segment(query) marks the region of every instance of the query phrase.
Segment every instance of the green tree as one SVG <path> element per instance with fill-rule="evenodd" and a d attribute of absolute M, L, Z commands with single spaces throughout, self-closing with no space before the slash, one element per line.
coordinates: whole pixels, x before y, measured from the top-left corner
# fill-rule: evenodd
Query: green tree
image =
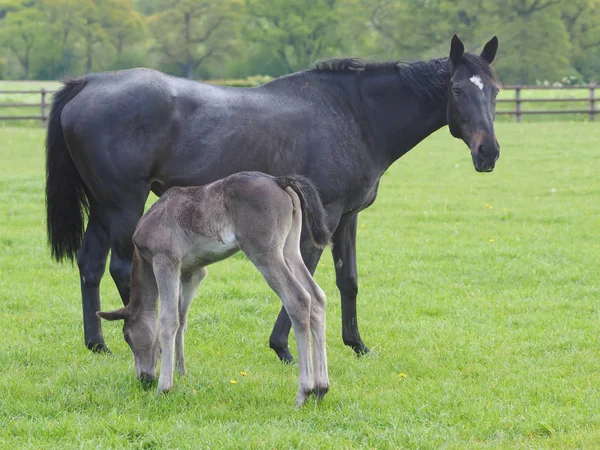
<path fill-rule="evenodd" d="M 572 48 L 570 61 L 572 65 L 582 76 L 585 81 L 599 81 L 600 75 L 600 0 L 572 0 L 562 5 L 562 19 L 568 32 Z"/>
<path fill-rule="evenodd" d="M 277 0 L 247 0 L 247 12 L 250 24 L 248 38 L 260 46 L 259 53 L 271 55 L 279 60 L 287 72 L 292 72 L 309 66 L 314 63 L 317 59 L 335 54 L 342 45 L 343 35 L 339 32 L 340 18 L 340 0 L 289 0 L 285 2 Z"/>
<path fill-rule="evenodd" d="M 148 21 L 148 28 L 154 38 L 153 50 L 160 55 L 162 62 L 176 67 L 179 74 L 186 76 L 190 79 L 194 78 L 196 69 L 202 64 L 208 61 L 217 61 L 236 53 L 236 42 L 238 35 L 236 24 L 240 21 L 243 5 L 242 0 L 163 0 L 158 2 L 159 11 L 150 17 Z"/>
<path fill-rule="evenodd" d="M 500 41 L 499 54 L 496 67 L 502 81 L 507 84 L 527 84 L 543 81 L 556 82 L 573 72 L 569 59 L 571 48 L 569 35 L 561 17 L 560 0 L 489 0 L 485 5 L 487 14 L 483 26 L 496 32 Z"/>
<path fill-rule="evenodd" d="M 0 9 L 4 11 L 5 16 L 0 27 L 0 42 L 9 49 L 17 59 L 22 67 L 24 72 L 24 78 L 28 80 L 30 77 L 31 57 L 33 49 L 42 39 L 41 33 L 44 23 L 44 18 L 41 12 L 37 7 L 36 2 L 21 0 L 13 0 L 11 1 L 5 1 L 0 4 Z"/>
<path fill-rule="evenodd" d="M 458 34 L 464 42 L 469 43 L 474 42 L 475 33 L 479 26 L 483 13 L 482 0 L 406 0 L 401 2 L 394 0 L 354 0 L 363 7 L 363 15 L 366 19 L 367 26 L 374 31 L 377 37 L 373 51 L 391 58 L 407 60 L 439 55 L 448 51 L 450 39 L 453 34 Z"/>
<path fill-rule="evenodd" d="M 145 32 L 143 19 L 141 14 L 133 8 L 133 4 L 132 0 L 123 0 L 119 2 L 119 7 L 114 7 L 107 10 L 105 20 L 105 26 L 108 37 L 108 41 L 112 44 L 117 53 L 117 66 L 122 65 L 123 54 L 126 48 L 144 39 Z"/>

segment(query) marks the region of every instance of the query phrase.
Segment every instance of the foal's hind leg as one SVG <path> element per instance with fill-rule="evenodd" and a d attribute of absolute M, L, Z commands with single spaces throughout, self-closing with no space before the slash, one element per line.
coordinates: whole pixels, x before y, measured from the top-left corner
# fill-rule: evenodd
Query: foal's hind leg
<path fill-rule="evenodd" d="M 292 325 L 284 306 L 282 306 L 271 333 L 269 340 L 269 345 L 276 353 L 282 362 L 291 363 L 294 359 L 289 349 L 288 342 L 289 333 Z M 315 271 L 323 250 L 310 244 L 305 247 L 303 254 L 305 263 L 312 274 Z"/>
<path fill-rule="evenodd" d="M 302 227 L 302 216 L 299 199 L 295 193 L 288 188 L 288 193 L 292 199 L 295 211 L 291 228 L 286 240 L 283 251 L 286 264 L 297 279 L 311 296 L 310 315 L 310 328 L 312 335 L 312 353 L 313 359 L 314 393 L 319 399 L 323 398 L 329 389 L 326 349 L 326 295 L 313 278 L 303 261 L 300 252 L 300 242 Z"/>
<path fill-rule="evenodd" d="M 103 339 L 100 318 L 96 316 L 96 312 L 101 310 L 100 299 L 100 283 L 105 270 L 106 261 L 109 249 L 109 239 L 108 224 L 102 211 L 93 203 L 90 209 L 90 215 L 82 244 L 77 255 L 77 259 L 80 275 L 82 299 L 84 330 L 84 341 L 87 348 L 96 352 L 110 352 Z"/>
<path fill-rule="evenodd" d="M 184 337 L 187 327 L 187 316 L 189 308 L 195 294 L 201 282 L 205 277 L 207 273 L 207 269 L 203 267 L 199 270 L 189 275 L 182 275 L 180 281 L 179 312 L 179 326 L 175 340 L 176 367 L 182 375 L 186 375 L 186 371 L 184 353 Z"/>
<path fill-rule="evenodd" d="M 275 230 L 268 238 L 255 235 L 257 228 L 241 237 L 240 229 L 236 233 L 237 240 L 240 248 L 261 273 L 271 288 L 280 298 L 292 324 L 296 338 L 299 370 L 299 387 L 295 403 L 296 408 L 302 406 L 308 397 L 313 391 L 314 385 L 312 375 L 312 365 L 310 353 L 310 310 L 311 296 L 296 279 L 286 264 L 283 255 L 283 242 L 276 242 L 277 240 L 284 241 L 285 236 L 277 236 L 279 230 Z M 256 225 L 262 222 L 259 218 L 255 218 Z M 265 228 L 265 232 L 273 231 Z"/>
<path fill-rule="evenodd" d="M 245 252 L 260 271 L 269 285 L 281 299 L 291 321 L 296 338 L 299 369 L 299 387 L 295 403 L 295 407 L 301 407 L 314 390 L 314 385 L 310 346 L 310 320 L 311 296 L 298 281 L 290 271 L 281 255 L 273 255 L 262 260 L 256 260 L 249 254 Z"/>

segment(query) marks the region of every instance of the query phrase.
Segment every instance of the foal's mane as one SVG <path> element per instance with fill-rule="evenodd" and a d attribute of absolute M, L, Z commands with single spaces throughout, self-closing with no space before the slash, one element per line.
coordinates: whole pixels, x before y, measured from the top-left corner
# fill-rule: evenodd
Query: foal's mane
<path fill-rule="evenodd" d="M 396 73 L 403 84 L 411 89 L 417 94 L 433 99 L 445 97 L 452 67 L 449 57 L 431 59 L 426 61 L 405 62 L 397 60 L 385 61 L 368 61 L 357 58 L 330 59 L 317 62 L 311 72 L 320 73 L 356 73 L 375 74 Z M 470 53 L 464 53 L 460 63 L 465 65 L 469 70 L 498 85 L 499 83 L 494 71 L 486 61 L 478 55 Z"/>

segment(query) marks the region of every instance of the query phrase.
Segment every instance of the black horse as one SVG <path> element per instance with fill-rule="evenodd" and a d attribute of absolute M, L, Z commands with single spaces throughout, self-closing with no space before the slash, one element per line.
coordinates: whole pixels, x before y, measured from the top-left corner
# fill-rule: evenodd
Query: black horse
<path fill-rule="evenodd" d="M 385 62 L 363 62 L 354 59 L 328 60 L 311 69 L 282 77 L 256 88 L 245 89 L 214 86 L 172 77 L 153 70 L 139 69 L 89 75 L 71 80 L 55 95 L 47 132 L 46 191 L 48 233 L 54 259 L 77 258 L 82 289 L 85 344 L 94 351 L 108 351 L 95 313 L 100 310 L 99 284 L 111 249 L 110 271 L 125 305 L 129 301 L 132 236 L 150 191 L 160 195 L 172 186 L 202 185 L 239 171 L 259 171 L 274 175 L 301 174 L 312 180 L 322 197 L 333 233 L 333 256 L 342 305 L 343 341 L 359 354 L 368 352 L 357 327 L 356 300 L 358 289 L 355 251 L 357 214 L 375 201 L 380 178 L 390 165 L 438 128 L 448 124 L 452 135 L 463 140 L 470 148 L 475 169 L 480 172 L 492 171 L 499 156 L 499 146 L 494 132 L 495 100 L 499 84 L 490 66 L 498 47 L 496 36 L 488 42 L 480 55 L 465 53 L 463 43 L 454 35 L 449 57 L 411 63 Z M 282 360 L 292 360 L 287 343 L 291 324 L 283 307 L 270 337 L 270 345 Z M 303 258 L 312 274 L 323 250 L 303 242 Z"/>

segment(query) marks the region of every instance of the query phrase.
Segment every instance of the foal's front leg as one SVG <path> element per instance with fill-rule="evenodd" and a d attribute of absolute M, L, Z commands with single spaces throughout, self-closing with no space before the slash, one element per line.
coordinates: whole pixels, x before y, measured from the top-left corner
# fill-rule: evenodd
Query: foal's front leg
<path fill-rule="evenodd" d="M 153 263 L 153 270 L 156 278 L 160 299 L 160 329 L 162 344 L 162 358 L 161 369 L 158 386 L 158 393 L 171 389 L 173 384 L 175 339 L 179 324 L 178 302 L 179 298 L 180 283 L 179 264 L 175 264 L 171 259 L 162 255 L 154 256 Z"/>
<path fill-rule="evenodd" d="M 181 282 L 179 302 L 179 327 L 176 334 L 175 344 L 176 362 L 176 366 L 181 375 L 186 375 L 186 371 L 184 353 L 184 337 L 187 327 L 187 317 L 188 311 L 194 296 L 201 282 L 205 277 L 207 273 L 207 269 L 203 267 L 199 270 L 191 274 L 181 276 Z"/>

